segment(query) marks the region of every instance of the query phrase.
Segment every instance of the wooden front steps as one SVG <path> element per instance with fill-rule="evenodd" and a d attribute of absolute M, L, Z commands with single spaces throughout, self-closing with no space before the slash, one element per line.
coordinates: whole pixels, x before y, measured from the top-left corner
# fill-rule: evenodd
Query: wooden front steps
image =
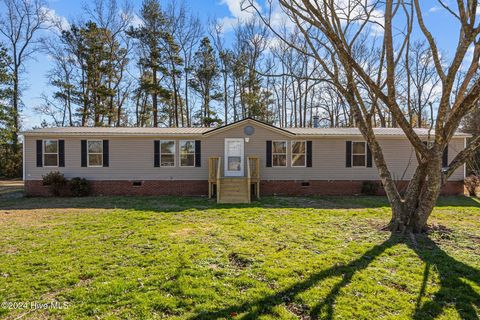
<path fill-rule="evenodd" d="M 209 157 L 208 193 L 210 199 L 216 195 L 217 203 L 251 203 L 252 190 L 256 199 L 260 199 L 260 174 L 259 169 L 260 165 L 258 157 L 247 156 L 246 165 L 246 177 L 225 177 L 222 173 L 222 157 Z"/>
<path fill-rule="evenodd" d="M 227 178 L 225 177 L 220 179 L 218 189 L 219 193 L 217 199 L 217 203 L 250 203 L 250 197 L 248 185 L 247 178 L 242 177 L 236 178 Z"/>

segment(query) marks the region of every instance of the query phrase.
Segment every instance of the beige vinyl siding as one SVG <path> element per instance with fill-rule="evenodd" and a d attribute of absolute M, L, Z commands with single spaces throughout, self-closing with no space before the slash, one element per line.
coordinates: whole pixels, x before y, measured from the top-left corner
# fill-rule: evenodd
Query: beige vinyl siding
<path fill-rule="evenodd" d="M 59 171 L 65 174 L 66 178 L 79 177 L 84 177 L 90 180 L 203 180 L 207 179 L 207 158 L 202 154 L 202 167 L 198 168 L 194 167 L 180 167 L 178 155 L 178 139 L 168 137 L 168 141 L 172 139 L 177 140 L 176 149 L 175 167 L 166 167 L 154 168 L 154 140 L 159 140 L 162 138 L 134 138 L 116 137 L 112 138 L 106 137 L 88 137 L 88 140 L 103 139 L 109 140 L 109 167 L 81 167 L 81 140 L 87 140 L 82 138 L 70 137 L 65 138 L 65 168 L 52 168 L 36 167 L 36 148 L 35 141 L 38 137 L 26 137 L 26 180 L 38 180 L 45 174 L 51 171 Z"/>
<path fill-rule="evenodd" d="M 197 135 L 172 137 L 124 137 L 90 136 L 86 137 L 38 136 L 25 136 L 25 180 L 38 180 L 46 173 L 57 170 L 64 173 L 67 178 L 79 176 L 92 180 L 206 180 L 208 175 L 208 158 L 212 156 L 221 156 L 223 164 L 225 138 L 244 138 L 244 124 L 206 137 Z M 361 137 L 357 136 L 345 137 L 329 137 L 295 136 L 272 130 L 254 123 L 246 123 L 255 127 L 255 132 L 245 144 L 245 157 L 256 156 L 260 157 L 261 171 L 261 178 L 265 180 L 378 180 L 378 174 L 376 168 L 357 167 L 345 168 L 345 140 L 360 141 Z M 387 162 L 394 178 L 399 179 L 410 179 L 416 166 L 416 160 L 414 152 L 406 139 L 398 137 L 379 138 Z M 35 140 L 48 138 L 65 139 L 65 168 L 36 168 L 36 149 Z M 81 150 L 80 143 L 81 139 L 110 139 L 110 167 L 88 168 L 81 167 Z M 201 167 L 179 167 L 179 140 L 202 140 Z M 176 140 L 176 166 L 154 168 L 154 140 Z M 293 140 L 312 140 L 313 162 L 311 167 L 291 167 L 291 144 Z M 266 167 L 266 140 L 287 140 L 287 167 Z M 464 137 L 452 139 L 449 148 L 449 161 L 464 147 Z M 451 176 L 450 181 L 463 180 L 464 172 L 462 166 Z"/>

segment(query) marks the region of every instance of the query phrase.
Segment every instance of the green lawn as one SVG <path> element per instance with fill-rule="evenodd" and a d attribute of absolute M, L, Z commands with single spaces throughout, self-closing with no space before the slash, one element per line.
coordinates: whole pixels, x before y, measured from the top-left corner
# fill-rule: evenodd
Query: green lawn
<path fill-rule="evenodd" d="M 203 198 L 105 197 L 77 199 L 57 198 L 0 198 L 0 302 L 67 302 L 67 308 L 46 310 L 22 309 L 18 310 L 0 309 L 0 318 L 15 319 L 22 316 L 26 319 L 64 318 L 131 319 L 171 318 L 176 319 L 400 319 L 478 319 L 480 315 L 480 200 L 453 196 L 441 199 L 430 222 L 433 230 L 426 236 L 416 237 L 417 244 L 380 230 L 388 221 L 390 214 L 386 199 L 378 197 L 267 198 L 249 205 L 221 206 Z"/>

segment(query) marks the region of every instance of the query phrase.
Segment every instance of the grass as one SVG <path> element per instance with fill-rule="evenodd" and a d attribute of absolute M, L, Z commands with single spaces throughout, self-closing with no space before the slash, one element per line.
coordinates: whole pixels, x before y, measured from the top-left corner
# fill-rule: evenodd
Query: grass
<path fill-rule="evenodd" d="M 23 181 L 17 180 L 0 180 L 0 198 L 3 197 L 9 197 L 16 196 L 23 191 Z"/>
<path fill-rule="evenodd" d="M 379 197 L 266 198 L 249 205 L 218 205 L 204 198 L 146 197 L 106 197 L 77 199 L 57 198 L 0 198 L 0 302 L 67 302 L 67 309 L 23 310 L 0 309 L 0 318 L 13 319 L 20 317 L 39 319 L 49 318 L 150 319 L 165 318 L 182 319 L 350 319 L 478 319 L 480 312 L 480 200 L 461 197 L 442 198 L 431 219 L 431 230 L 428 235 L 417 237 L 417 244 L 380 230 L 388 221 L 390 213 L 386 199 Z"/>

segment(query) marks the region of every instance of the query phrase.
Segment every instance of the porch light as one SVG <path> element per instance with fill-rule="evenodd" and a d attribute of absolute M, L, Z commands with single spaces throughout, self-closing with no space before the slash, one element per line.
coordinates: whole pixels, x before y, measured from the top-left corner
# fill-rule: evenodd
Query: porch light
<path fill-rule="evenodd" d="M 245 137 L 245 142 L 248 143 L 250 139 L 249 137 Z"/>

